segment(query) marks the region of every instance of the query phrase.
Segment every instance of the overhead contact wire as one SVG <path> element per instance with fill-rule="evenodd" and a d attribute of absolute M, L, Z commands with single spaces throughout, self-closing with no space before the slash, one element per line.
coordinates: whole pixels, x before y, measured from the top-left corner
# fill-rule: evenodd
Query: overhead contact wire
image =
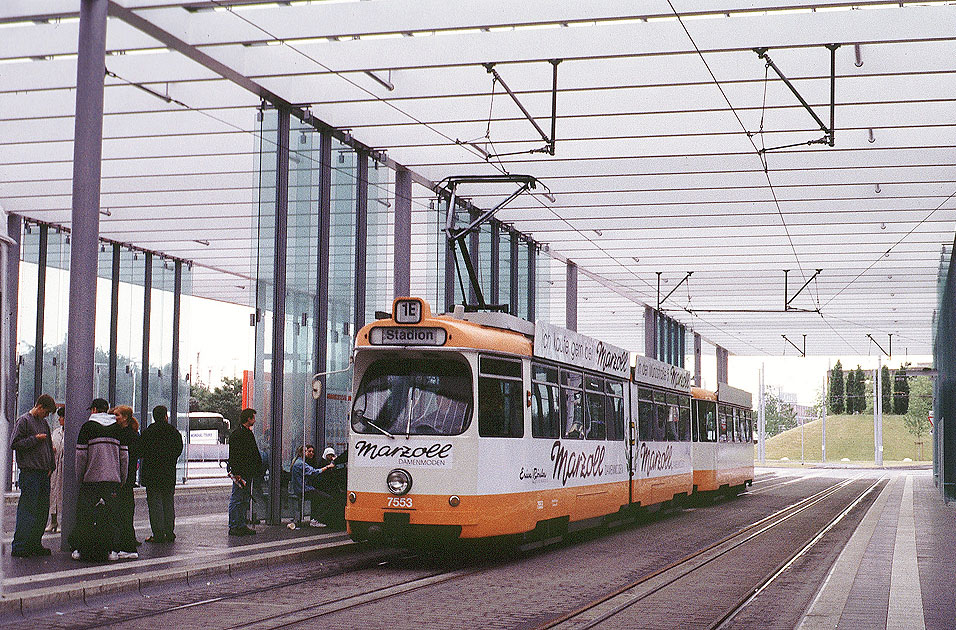
<path fill-rule="evenodd" d="M 799 269 L 804 280 L 807 279 L 798 255 L 770 176 L 766 161 L 740 117 L 723 88 L 684 22 L 681 16 L 674 7 L 671 0 L 667 0 L 668 4 L 707 70 L 711 77 L 746 136 L 764 167 L 764 173 L 779 216 Z"/>

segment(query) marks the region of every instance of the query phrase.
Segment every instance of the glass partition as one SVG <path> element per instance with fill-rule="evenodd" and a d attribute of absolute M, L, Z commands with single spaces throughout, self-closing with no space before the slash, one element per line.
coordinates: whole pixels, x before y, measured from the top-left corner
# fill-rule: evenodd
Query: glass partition
<path fill-rule="evenodd" d="M 31 409 L 38 395 L 34 390 L 35 358 L 39 259 L 40 229 L 36 225 L 25 224 L 21 241 L 21 261 L 19 268 L 17 358 L 18 384 L 17 411 L 18 416 Z"/>
<path fill-rule="evenodd" d="M 334 140 L 332 150 L 331 209 L 328 320 L 328 351 L 326 369 L 331 371 L 347 368 L 355 333 L 353 329 L 354 315 L 355 259 L 356 179 L 357 156 L 351 148 Z M 340 452 L 344 449 L 347 439 L 348 402 L 351 392 L 351 373 L 330 374 L 327 380 L 326 403 L 326 428 L 325 443 Z"/>
<path fill-rule="evenodd" d="M 112 294 L 113 246 L 101 242 L 97 256 L 96 312 L 94 336 L 94 397 L 109 398 L 109 377 L 110 333 L 112 314 Z M 120 404 L 115 401 L 109 400 L 111 405 Z"/>
<path fill-rule="evenodd" d="M 51 227 L 47 234 L 46 283 L 45 294 L 41 393 L 51 394 L 59 403 L 65 399 L 66 389 L 66 339 L 69 311 L 69 279 L 70 245 L 69 234 Z"/>
<path fill-rule="evenodd" d="M 370 158 L 368 173 L 367 235 L 366 286 L 366 310 L 364 322 L 374 321 L 376 311 L 390 311 L 394 288 L 393 268 L 394 213 L 392 208 L 394 171 Z"/>
<path fill-rule="evenodd" d="M 313 373 L 317 314 L 315 299 L 318 281 L 317 266 L 320 229 L 320 157 L 321 135 L 293 117 L 290 132 L 289 190 L 287 220 L 286 282 L 285 312 L 282 450 L 283 473 L 292 473 L 297 458 L 303 455 L 303 445 L 314 442 L 316 405 L 311 395 L 311 377 Z M 290 480 L 287 497 L 293 500 L 289 515 L 298 520 L 308 520 L 301 483 L 295 484 Z M 295 467 L 301 476 L 305 468 Z"/>
<path fill-rule="evenodd" d="M 174 262 L 155 254 L 152 258 L 152 274 L 149 349 L 148 384 L 146 412 L 142 415 L 149 414 L 156 405 L 170 407 L 172 386 L 171 376 L 172 354 L 173 297 L 174 281 Z"/>
<path fill-rule="evenodd" d="M 144 327 L 145 281 L 145 254 L 124 248 L 120 252 L 120 280 L 118 301 L 116 400 L 112 403 L 130 405 L 138 414 L 140 410 L 142 355 Z M 146 419 L 142 419 L 141 424 L 145 426 Z"/>
<path fill-rule="evenodd" d="M 437 207 L 434 192 L 413 181 L 412 186 L 412 224 L 410 277 L 410 292 L 412 296 L 421 297 L 427 301 L 435 314 L 442 313 L 444 308 L 444 261 L 445 241 L 441 216 Z"/>
<path fill-rule="evenodd" d="M 497 228 L 499 232 L 498 292 L 498 303 L 508 305 L 508 312 L 514 312 L 514 306 L 511 302 L 511 272 L 512 250 L 511 246 L 512 238 L 512 232 L 508 230 L 505 226 L 499 224 Z"/>

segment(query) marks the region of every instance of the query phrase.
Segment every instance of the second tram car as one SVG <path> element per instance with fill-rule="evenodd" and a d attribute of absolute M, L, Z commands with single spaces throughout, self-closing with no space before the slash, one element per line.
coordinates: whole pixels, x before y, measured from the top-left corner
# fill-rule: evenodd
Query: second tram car
<path fill-rule="evenodd" d="M 738 494 L 753 482 L 754 472 L 753 424 L 752 415 L 752 395 L 748 392 L 720 383 L 716 392 L 698 388 L 693 388 L 694 492 L 720 491 L 730 494 Z"/>
<path fill-rule="evenodd" d="M 397 298 L 390 317 L 366 325 L 358 333 L 354 358 L 353 405 L 350 419 L 347 524 L 352 538 L 396 537 L 407 541 L 419 537 L 476 539 L 501 536 L 548 537 L 628 513 L 637 507 L 659 504 L 692 494 L 695 486 L 695 425 L 688 371 L 641 356 L 633 369 L 628 351 L 543 322 L 534 324 L 506 314 L 483 312 L 433 316 L 427 303 L 419 298 Z"/>

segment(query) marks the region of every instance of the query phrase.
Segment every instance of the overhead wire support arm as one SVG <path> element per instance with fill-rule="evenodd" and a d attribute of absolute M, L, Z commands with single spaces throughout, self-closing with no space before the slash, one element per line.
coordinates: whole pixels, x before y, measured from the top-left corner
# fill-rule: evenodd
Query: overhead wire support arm
<path fill-rule="evenodd" d="M 801 357 L 806 357 L 806 339 L 807 335 L 803 333 L 803 347 L 802 349 L 798 346 L 784 334 L 783 333 L 782 338 L 799 352 L 801 353 Z"/>
<path fill-rule="evenodd" d="M 657 288 L 657 309 L 659 313 L 661 310 L 661 305 L 682 285 L 690 278 L 693 272 L 689 270 L 680 282 L 679 281 L 663 299 L 660 296 L 660 285 L 662 272 L 657 272 L 658 279 Z"/>
<path fill-rule="evenodd" d="M 785 310 L 796 310 L 791 304 L 800 294 L 822 271 L 822 269 L 816 269 L 815 272 L 793 296 L 788 296 L 788 274 L 789 270 L 784 270 L 785 290 Z"/>
<path fill-rule="evenodd" d="M 838 44 L 827 44 L 826 46 L 830 51 L 831 56 L 830 63 L 830 123 L 829 127 L 825 124 L 792 83 L 772 60 L 767 53 L 769 49 L 765 47 L 760 47 L 752 49 L 778 76 L 794 95 L 824 133 L 823 137 L 815 140 L 761 149 L 757 151 L 762 154 L 771 151 L 799 146 L 817 144 L 826 144 L 832 148 L 835 144 L 835 60 L 836 50 L 842 45 Z"/>
<path fill-rule="evenodd" d="M 533 126 L 545 143 L 544 147 L 530 151 L 532 153 L 547 153 L 555 156 L 557 95 L 558 67 L 562 60 L 558 59 L 552 59 L 548 61 L 553 67 L 552 104 L 551 127 L 551 136 L 549 137 L 530 113 L 520 101 L 517 96 L 508 85 L 494 67 L 495 63 L 486 63 L 482 65 L 504 89 L 527 119 Z M 514 154 L 527 153 L 526 151 L 512 153 L 491 155 L 488 158 Z"/>
<path fill-rule="evenodd" d="M 892 334 L 889 334 L 889 353 L 873 338 L 871 334 L 867 334 L 866 337 L 870 339 L 880 350 L 884 354 L 889 358 L 892 358 Z"/>

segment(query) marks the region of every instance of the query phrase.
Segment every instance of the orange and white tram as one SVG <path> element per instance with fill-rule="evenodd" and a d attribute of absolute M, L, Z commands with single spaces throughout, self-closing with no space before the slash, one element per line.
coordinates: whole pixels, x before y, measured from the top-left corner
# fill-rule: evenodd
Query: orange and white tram
<path fill-rule="evenodd" d="M 688 371 L 641 356 L 633 369 L 628 351 L 543 322 L 534 324 L 503 313 L 479 312 L 433 316 L 427 303 L 419 298 L 397 298 L 390 317 L 368 324 L 358 332 L 354 357 L 353 403 L 350 421 L 347 520 L 350 535 L 355 539 L 394 537 L 405 540 L 441 537 L 475 539 L 501 536 L 548 537 L 624 515 L 636 507 L 658 504 L 692 493 L 694 486 L 691 397 Z"/>
<path fill-rule="evenodd" d="M 737 494 L 754 481 L 754 461 L 752 399 L 751 393 L 720 383 L 716 392 L 698 388 L 692 388 L 693 407 L 694 491 L 699 492 L 721 491 L 731 494 Z"/>

